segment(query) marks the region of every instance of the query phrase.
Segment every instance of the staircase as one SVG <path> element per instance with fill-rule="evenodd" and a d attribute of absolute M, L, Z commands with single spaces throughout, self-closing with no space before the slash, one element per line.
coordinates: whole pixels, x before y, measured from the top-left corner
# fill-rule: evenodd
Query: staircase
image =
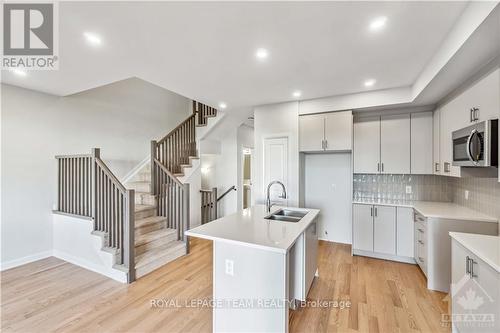
<path fill-rule="evenodd" d="M 125 184 L 125 188 L 135 190 L 135 269 L 137 278 L 145 275 L 188 252 L 188 247 L 185 242 L 184 231 L 189 228 L 189 216 L 182 216 L 190 213 L 185 208 L 186 202 L 182 200 L 180 192 L 189 191 L 189 186 L 186 190 L 186 183 L 189 176 L 199 165 L 199 159 L 197 149 L 198 133 L 202 128 L 205 132 L 209 122 L 207 118 L 213 118 L 217 116 L 217 110 L 197 102 L 193 102 L 193 114 L 162 139 L 151 143 L 151 157 L 150 162 L 143 166 L 132 179 Z M 185 223 L 180 222 L 184 217 Z"/>

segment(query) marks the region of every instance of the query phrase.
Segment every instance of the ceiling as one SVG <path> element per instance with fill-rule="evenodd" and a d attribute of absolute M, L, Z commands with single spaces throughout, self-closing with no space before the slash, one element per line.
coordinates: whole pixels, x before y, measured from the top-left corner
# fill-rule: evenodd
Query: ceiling
<path fill-rule="evenodd" d="M 454 25 L 466 6 L 465 2 L 301 2 L 278 3 L 260 2 L 204 3 L 132 2 L 61 2 L 59 9 L 59 35 L 60 65 L 58 71 L 32 71 L 23 79 L 3 70 L 3 82 L 62 96 L 79 92 L 133 76 L 138 77 L 183 95 L 215 105 L 222 101 L 226 102 L 229 109 L 289 100 L 293 90 L 300 89 L 304 99 L 412 85 Z M 387 17 L 387 27 L 373 34 L 368 28 L 371 20 L 382 15 Z M 98 47 L 89 46 L 82 34 L 87 31 L 98 34 L 104 42 Z M 270 56 L 265 62 L 259 62 L 254 55 L 259 46 L 268 49 Z M 368 78 L 375 78 L 378 82 L 369 89 L 362 84 Z"/>

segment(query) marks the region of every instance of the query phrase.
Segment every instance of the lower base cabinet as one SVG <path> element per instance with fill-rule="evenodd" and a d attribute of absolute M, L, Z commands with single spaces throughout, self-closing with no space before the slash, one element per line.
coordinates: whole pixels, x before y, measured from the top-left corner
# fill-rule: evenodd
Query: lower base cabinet
<path fill-rule="evenodd" d="M 500 274 L 487 264 L 455 240 L 453 238 L 451 247 L 452 257 L 452 266 L 451 297 L 452 307 L 451 311 L 452 331 L 461 333 L 476 332 L 500 332 Z"/>
<path fill-rule="evenodd" d="M 414 263 L 413 256 L 413 208 L 380 205 L 353 204 L 353 254 L 406 262 Z"/>

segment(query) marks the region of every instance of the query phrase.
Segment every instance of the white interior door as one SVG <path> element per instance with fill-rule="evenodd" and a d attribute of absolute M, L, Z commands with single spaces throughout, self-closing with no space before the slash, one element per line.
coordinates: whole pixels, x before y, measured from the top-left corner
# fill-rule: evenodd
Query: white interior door
<path fill-rule="evenodd" d="M 264 180 L 263 189 L 264 191 L 263 196 L 265 199 L 268 185 L 271 181 L 277 180 L 282 182 L 288 190 L 288 137 L 280 137 L 278 138 L 268 138 L 264 139 Z M 288 206 L 288 199 L 279 198 L 282 192 L 282 190 L 280 186 L 275 185 L 271 187 L 270 197 L 272 202 L 278 204 Z"/>
<path fill-rule="evenodd" d="M 410 174 L 410 151 L 410 114 L 402 115 L 381 116 L 381 155 L 381 169 L 382 173 L 395 174 Z"/>
<path fill-rule="evenodd" d="M 396 254 L 396 207 L 382 206 L 374 206 L 374 232 L 373 251 L 379 253 L 392 254 L 392 255 Z"/>

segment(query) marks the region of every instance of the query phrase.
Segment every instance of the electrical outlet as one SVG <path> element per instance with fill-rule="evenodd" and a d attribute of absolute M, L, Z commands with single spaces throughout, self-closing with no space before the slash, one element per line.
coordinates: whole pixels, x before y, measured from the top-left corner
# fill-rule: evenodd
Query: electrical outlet
<path fill-rule="evenodd" d="M 412 186 L 406 186 L 406 194 L 412 194 Z"/>
<path fill-rule="evenodd" d="M 226 259 L 225 262 L 225 272 L 227 275 L 234 276 L 234 261 L 232 260 Z"/>
<path fill-rule="evenodd" d="M 465 200 L 468 200 L 469 198 L 469 191 L 467 190 L 465 190 L 464 193 Z"/>

